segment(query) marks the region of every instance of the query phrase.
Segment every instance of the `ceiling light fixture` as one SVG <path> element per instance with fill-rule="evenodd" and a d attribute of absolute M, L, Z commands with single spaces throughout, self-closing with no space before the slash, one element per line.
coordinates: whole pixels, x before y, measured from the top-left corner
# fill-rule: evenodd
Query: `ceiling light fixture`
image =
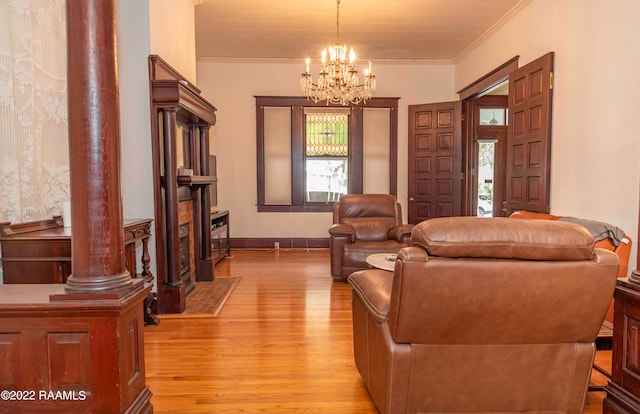
<path fill-rule="evenodd" d="M 301 76 L 301 86 L 303 95 L 315 102 L 324 101 L 328 104 L 337 104 L 344 105 L 364 103 L 371 98 L 376 87 L 376 79 L 371 70 L 371 60 L 369 66 L 364 73 L 364 83 L 360 83 L 359 76 L 354 64 L 355 58 L 355 53 L 352 47 L 347 61 L 347 46 L 339 44 L 340 37 L 339 24 L 339 14 L 340 0 L 337 0 L 337 10 L 336 25 L 337 39 L 335 44 L 322 51 L 322 61 L 317 84 L 313 82 L 310 72 L 310 59 L 306 58 L 306 70 Z"/>

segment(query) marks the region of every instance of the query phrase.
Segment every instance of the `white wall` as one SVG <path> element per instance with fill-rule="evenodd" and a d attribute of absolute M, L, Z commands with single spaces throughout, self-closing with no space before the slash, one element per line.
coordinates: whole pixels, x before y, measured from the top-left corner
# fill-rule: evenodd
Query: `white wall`
<path fill-rule="evenodd" d="M 149 91 L 149 78 L 147 58 L 150 53 L 149 7 L 148 2 L 124 0 L 117 0 L 116 6 L 117 18 L 117 39 L 120 110 L 121 152 L 121 182 L 124 219 L 154 218 L 154 204 Z M 156 274 L 155 241 L 152 235 L 149 246 L 151 272 Z"/>
<path fill-rule="evenodd" d="M 230 210 L 231 237 L 267 238 L 272 237 L 328 237 L 327 231 L 331 224 L 331 213 L 258 213 L 256 208 L 257 196 L 255 96 L 300 96 L 299 78 L 305 66 L 301 58 L 300 62 L 254 63 L 235 63 L 204 60 L 198 62 L 198 74 L 197 85 L 202 91 L 202 95 L 217 108 L 217 123 L 212 135 L 211 152 L 217 154 L 219 208 Z M 400 97 L 398 123 L 398 199 L 402 204 L 406 221 L 407 179 L 407 143 L 408 105 L 444 101 L 455 100 L 453 65 L 386 65 L 374 63 L 374 71 L 377 77 L 376 97 Z M 316 74 L 316 68 L 312 68 L 312 73 Z"/>
<path fill-rule="evenodd" d="M 640 2 L 636 0 L 530 0 L 510 19 L 458 61 L 455 68 L 455 88 L 459 90 L 515 55 L 520 55 L 519 61 L 521 66 L 550 51 L 555 52 L 552 140 L 551 192 L 551 212 L 558 215 L 567 215 L 604 221 L 622 228 L 638 243 L 638 221 L 640 169 L 640 135 L 634 121 L 640 116 L 638 69 L 640 65 L 640 50 L 634 43 L 640 36 L 640 25 L 636 22 L 640 12 Z M 634 246 L 629 268 L 634 269 L 636 263 Z"/>
<path fill-rule="evenodd" d="M 150 31 L 150 46 L 151 54 L 155 54 L 160 56 L 185 77 L 192 82 L 196 81 L 195 25 L 194 0 L 149 0 L 149 16 L 151 24 Z"/>

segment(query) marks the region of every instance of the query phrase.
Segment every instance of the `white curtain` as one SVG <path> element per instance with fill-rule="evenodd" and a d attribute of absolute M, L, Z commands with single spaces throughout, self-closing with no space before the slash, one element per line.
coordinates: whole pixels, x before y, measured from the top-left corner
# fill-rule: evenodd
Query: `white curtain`
<path fill-rule="evenodd" d="M 54 215 L 62 215 L 62 202 L 69 200 L 69 169 L 67 109 L 66 54 L 66 21 L 64 0 L 0 0 L 0 221 L 22 222 L 50 218 Z"/>

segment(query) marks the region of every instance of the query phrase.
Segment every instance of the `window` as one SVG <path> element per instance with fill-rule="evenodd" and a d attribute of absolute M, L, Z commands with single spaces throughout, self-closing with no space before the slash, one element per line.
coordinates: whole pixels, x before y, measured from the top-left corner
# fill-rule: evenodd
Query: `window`
<path fill-rule="evenodd" d="M 479 125 L 486 126 L 507 126 L 508 113 L 507 115 L 508 108 L 480 108 L 479 113 Z"/>
<path fill-rule="evenodd" d="M 272 212 L 330 211 L 334 202 L 345 193 L 385 193 L 396 194 L 397 168 L 396 152 L 397 142 L 397 110 L 398 98 L 372 98 L 366 105 L 340 106 L 313 103 L 305 98 L 291 97 L 256 97 L 257 141 L 257 211 Z"/>
<path fill-rule="evenodd" d="M 305 111 L 305 203 L 318 202 L 326 203 L 335 201 L 348 192 L 349 123 L 349 110 L 332 109 L 320 112 L 320 110 L 313 108 L 309 111 Z"/>

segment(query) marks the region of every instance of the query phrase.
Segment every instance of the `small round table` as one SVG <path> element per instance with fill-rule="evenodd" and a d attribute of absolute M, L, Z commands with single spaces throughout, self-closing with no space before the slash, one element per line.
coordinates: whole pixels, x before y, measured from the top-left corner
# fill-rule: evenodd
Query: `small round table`
<path fill-rule="evenodd" d="M 397 254 L 385 253 L 378 253 L 370 255 L 366 258 L 366 263 L 375 268 L 393 272 L 394 270 Z"/>

